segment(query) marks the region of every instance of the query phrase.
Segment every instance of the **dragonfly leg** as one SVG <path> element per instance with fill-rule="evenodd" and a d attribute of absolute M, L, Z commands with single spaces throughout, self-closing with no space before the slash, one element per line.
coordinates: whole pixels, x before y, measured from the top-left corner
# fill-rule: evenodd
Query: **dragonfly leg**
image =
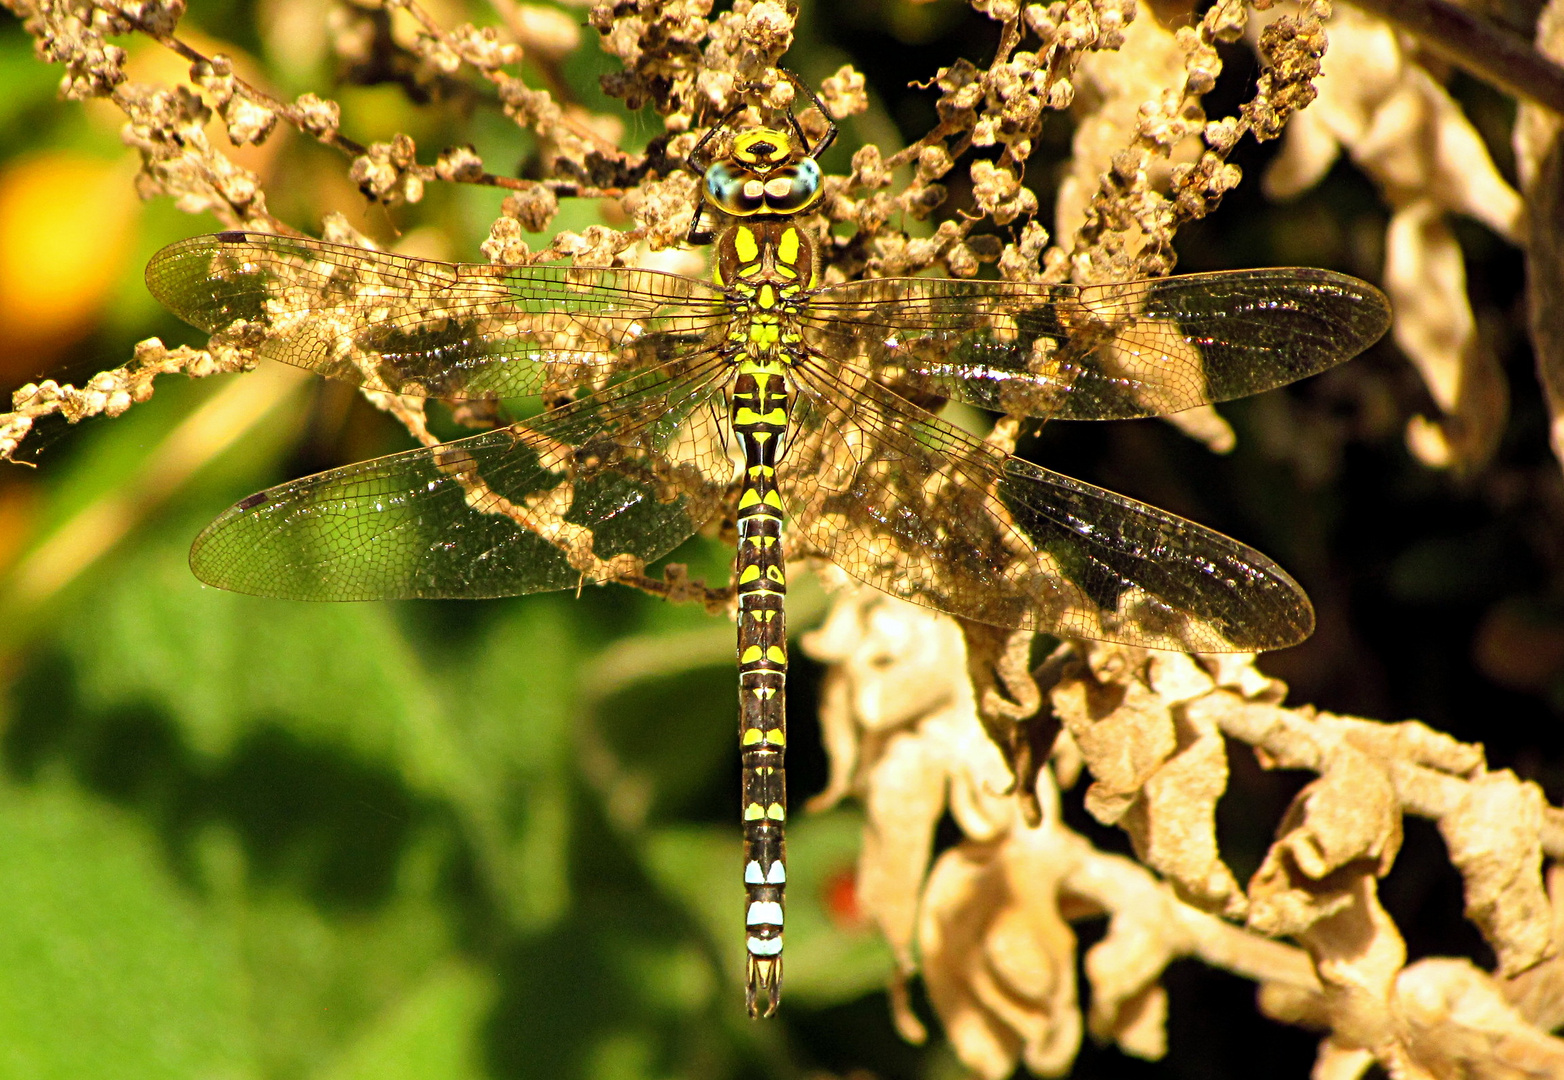
<path fill-rule="evenodd" d="M 834 141 L 838 134 L 838 123 L 812 88 L 794 73 L 784 68 L 776 69 L 800 92 L 806 96 L 827 122 L 828 130 L 816 145 L 809 147 L 808 142 L 795 115 L 789 111 L 788 119 L 802 146 L 806 147 L 809 158 L 818 159 Z"/>

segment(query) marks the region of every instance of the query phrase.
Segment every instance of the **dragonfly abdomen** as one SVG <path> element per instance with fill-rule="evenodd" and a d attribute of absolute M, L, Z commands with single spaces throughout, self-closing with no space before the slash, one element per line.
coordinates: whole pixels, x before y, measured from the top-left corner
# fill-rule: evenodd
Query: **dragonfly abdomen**
<path fill-rule="evenodd" d="M 738 543 L 736 566 L 739 613 L 738 646 L 746 930 L 747 966 L 747 1005 L 752 1016 L 769 1016 L 780 1000 L 785 872 L 785 681 L 787 672 L 784 562 L 781 503 L 775 480 L 775 461 L 787 427 L 786 383 L 781 363 L 740 360 L 732 397 L 733 429 L 744 453 L 744 472 L 737 517 Z"/>

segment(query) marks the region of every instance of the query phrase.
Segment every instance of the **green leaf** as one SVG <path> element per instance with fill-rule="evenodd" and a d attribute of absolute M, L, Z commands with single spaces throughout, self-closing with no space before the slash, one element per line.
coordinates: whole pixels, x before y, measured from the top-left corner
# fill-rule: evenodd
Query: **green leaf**
<path fill-rule="evenodd" d="M 130 819 L 59 785 L 23 791 L 5 784 L 0 789 L 0 881 L 0 1009 L 0 1075 L 46 1080 L 196 1077 L 230 1080 L 258 1076 L 244 997 L 238 946 L 230 929 L 212 920 L 168 874 L 156 840 Z"/>
<path fill-rule="evenodd" d="M 489 979 L 469 967 L 455 965 L 435 973 L 371 1026 L 335 1063 L 318 1073 L 318 1080 L 479 1080 L 486 1075 L 481 1063 L 480 1030 L 492 1004 L 494 989 Z"/>

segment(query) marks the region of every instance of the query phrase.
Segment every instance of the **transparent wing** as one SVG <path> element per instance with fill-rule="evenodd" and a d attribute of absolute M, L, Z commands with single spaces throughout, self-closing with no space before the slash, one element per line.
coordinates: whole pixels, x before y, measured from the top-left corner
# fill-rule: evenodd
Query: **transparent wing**
<path fill-rule="evenodd" d="M 955 429 L 875 383 L 866 373 L 813 358 L 795 368 L 795 434 L 777 474 L 794 526 L 813 546 L 857 579 L 912 602 L 980 622 L 1163 649 L 1217 652 L 1274 649 L 1301 641 L 1313 630 L 1313 610 L 1300 587 L 1265 556 L 1232 539 L 1168 513 L 1011 457 Z"/>
<path fill-rule="evenodd" d="M 494 597 L 561 589 L 640 570 L 690 536 L 715 511 L 735 471 L 726 447 L 723 365 L 709 356 L 674 370 L 643 372 L 531 421 L 434 447 L 417 449 L 303 478 L 247 498 L 225 512 L 199 535 L 191 550 L 191 569 L 207 584 L 256 595 L 309 600 Z"/>
<path fill-rule="evenodd" d="M 392 393 L 445 398 L 523 397 L 586 385 L 601 387 L 616 373 L 657 367 L 682 351 L 710 346 L 727 321 L 722 293 L 696 280 L 649 270 L 541 265 L 522 267 L 442 263 L 310 240 L 256 233 L 227 232 L 191 238 L 162 249 L 148 264 L 145 282 L 154 296 L 180 318 L 254 352 L 329 377 Z"/>
<path fill-rule="evenodd" d="M 1375 287 L 1343 275 L 1313 269 L 1271 269 L 1181 276 L 1091 287 L 945 279 L 872 279 L 831 286 L 812 297 L 802 317 L 806 342 L 817 351 L 881 373 L 882 381 L 1008 413 L 1067 419 L 1120 419 L 1178 412 L 1205 403 L 1231 400 L 1292 382 L 1351 358 L 1379 338 L 1390 324 L 1388 300 Z"/>

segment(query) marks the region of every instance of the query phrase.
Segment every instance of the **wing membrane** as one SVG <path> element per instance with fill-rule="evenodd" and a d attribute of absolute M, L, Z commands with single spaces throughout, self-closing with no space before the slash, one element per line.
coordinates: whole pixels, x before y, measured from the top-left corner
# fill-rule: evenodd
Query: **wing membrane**
<path fill-rule="evenodd" d="M 871 279 L 832 286 L 813 296 L 802 318 L 806 340 L 817 352 L 881 372 L 884 380 L 1005 413 L 1067 419 L 1120 419 L 1164 414 L 1261 392 L 1316 373 L 1356 355 L 1383 334 L 1389 323 L 1389 303 L 1377 289 L 1353 278 L 1313 269 L 1275 269 L 1180 276 L 1093 287 L 947 279 Z"/>
<path fill-rule="evenodd" d="M 231 232 L 191 238 L 162 249 L 145 271 L 148 289 L 168 308 L 199 329 L 222 334 L 259 355 L 384 392 L 444 398 L 523 397 L 583 386 L 601 387 L 617 372 L 643 370 L 665 363 L 681 352 L 710 346 L 727 319 L 721 293 L 702 282 L 657 271 L 544 264 L 522 267 L 442 263 L 310 240 L 255 233 Z"/>
<path fill-rule="evenodd" d="M 708 357 L 681 370 L 645 372 L 526 423 L 357 464 L 287 483 L 242 501 L 209 525 L 192 545 L 191 568 L 204 583 L 245 593 L 302 600 L 493 597 L 562 589 L 640 569 L 687 538 L 713 513 L 734 473 L 725 442 L 726 407 L 721 363 Z"/>
<path fill-rule="evenodd" d="M 777 477 L 795 524 L 812 545 L 856 578 L 903 599 L 976 621 L 1164 649 L 1218 652 L 1277 648 L 1301 641 L 1313 628 L 1313 612 L 1301 588 L 1265 556 L 1223 535 L 1152 507 L 1012 458 L 944 423 L 880 386 L 864 372 L 810 360 L 797 371 L 797 433 Z"/>

